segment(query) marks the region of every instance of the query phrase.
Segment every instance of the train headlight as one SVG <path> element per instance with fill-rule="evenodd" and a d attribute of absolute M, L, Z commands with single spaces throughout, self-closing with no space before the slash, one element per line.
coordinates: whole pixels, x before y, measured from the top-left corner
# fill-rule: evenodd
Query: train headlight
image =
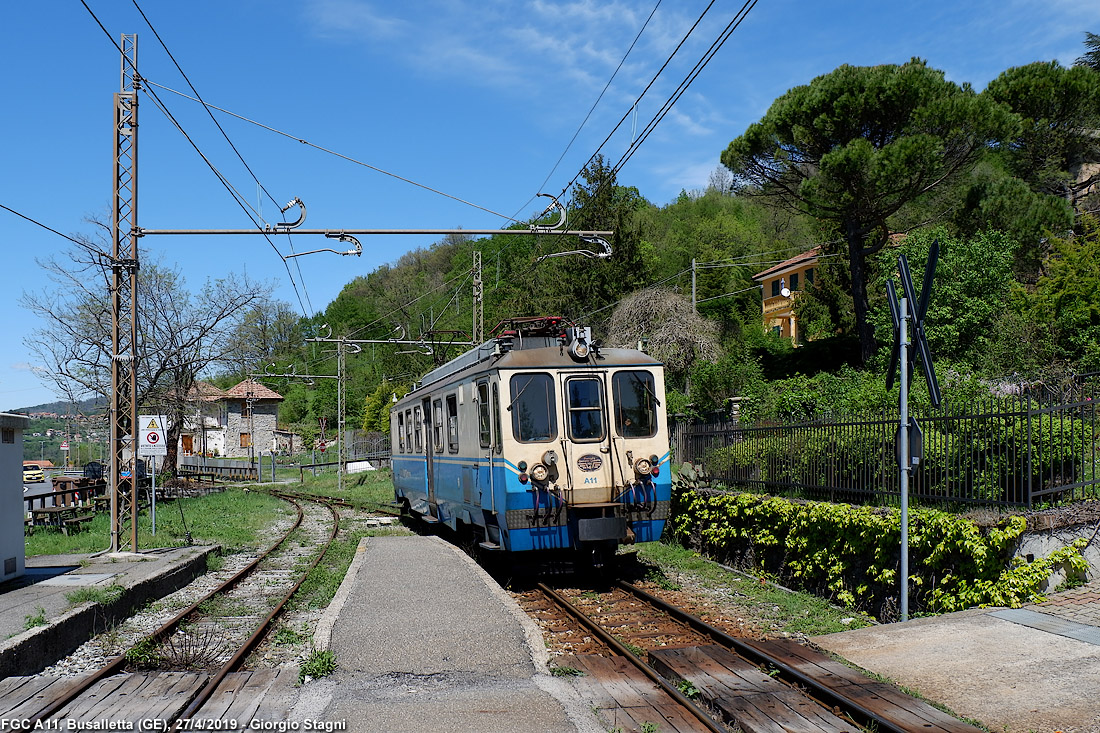
<path fill-rule="evenodd" d="M 588 358 L 590 351 L 589 345 L 583 341 L 578 340 L 573 343 L 571 347 L 571 352 L 574 358 L 580 360 L 584 360 Z"/>
<path fill-rule="evenodd" d="M 654 464 L 648 458 L 639 458 L 634 464 L 634 469 L 637 475 L 644 476 L 650 474 Z"/>
<path fill-rule="evenodd" d="M 547 466 L 541 463 L 537 463 L 532 466 L 530 472 L 530 477 L 535 481 L 542 482 L 548 479 L 549 474 L 549 470 Z"/>

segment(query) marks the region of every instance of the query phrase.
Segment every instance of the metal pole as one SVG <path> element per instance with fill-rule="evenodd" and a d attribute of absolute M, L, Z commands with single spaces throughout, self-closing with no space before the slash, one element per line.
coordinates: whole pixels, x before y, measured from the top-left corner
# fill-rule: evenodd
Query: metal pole
<path fill-rule="evenodd" d="M 697 282 L 696 277 L 697 271 L 696 262 L 696 258 L 692 258 L 692 305 L 693 313 L 697 313 Z"/>
<path fill-rule="evenodd" d="M 155 538 L 156 532 L 156 477 L 157 473 L 156 466 L 156 461 L 155 457 L 152 457 L 153 469 L 151 481 L 152 490 L 151 501 L 151 512 L 152 534 Z"/>
<path fill-rule="evenodd" d="M 908 582 L 909 567 L 908 558 L 909 545 L 908 536 L 908 481 L 911 464 L 909 453 L 908 408 L 908 385 L 909 379 L 908 350 L 909 346 L 907 328 L 909 316 L 907 298 L 900 298 L 900 311 L 899 362 L 900 366 L 899 431 L 898 440 L 901 517 L 900 596 L 900 607 L 901 621 L 907 621 L 909 613 Z"/>
<path fill-rule="evenodd" d="M 338 491 L 342 492 L 343 488 L 344 460 L 345 455 L 344 444 L 344 431 L 345 427 L 344 414 L 344 381 L 345 359 L 345 345 L 342 339 L 338 345 L 338 377 L 337 381 L 338 389 L 338 451 L 337 455 Z"/>

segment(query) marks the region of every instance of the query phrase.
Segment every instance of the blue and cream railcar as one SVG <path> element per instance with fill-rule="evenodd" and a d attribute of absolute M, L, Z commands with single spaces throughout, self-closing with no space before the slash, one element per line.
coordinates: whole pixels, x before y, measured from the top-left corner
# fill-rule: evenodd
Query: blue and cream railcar
<path fill-rule="evenodd" d="M 560 328 L 558 319 L 548 319 L 540 330 L 507 332 L 426 375 L 419 386 L 394 405 L 391 411 L 392 460 L 396 500 L 429 522 L 441 522 L 460 532 L 471 532 L 483 549 L 517 552 L 568 550 L 590 553 L 599 565 L 620 543 L 658 540 L 668 514 L 670 497 L 669 440 L 663 402 L 664 386 L 662 364 L 638 350 L 602 349 L 592 342 L 588 328 Z"/>

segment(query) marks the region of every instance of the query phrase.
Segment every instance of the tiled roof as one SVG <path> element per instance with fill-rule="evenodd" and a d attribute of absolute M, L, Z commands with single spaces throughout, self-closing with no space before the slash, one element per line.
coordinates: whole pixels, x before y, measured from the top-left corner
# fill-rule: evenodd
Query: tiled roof
<path fill-rule="evenodd" d="M 227 393 L 209 382 L 201 381 L 196 381 L 192 386 L 188 392 L 188 401 L 199 401 L 210 402 L 219 400 L 228 397 Z"/>
<path fill-rule="evenodd" d="M 280 400 L 284 399 L 281 395 L 252 379 L 248 379 L 241 382 L 228 390 L 226 395 L 230 397 L 243 399 L 247 397 L 250 391 L 254 399 L 267 400 Z"/>
<path fill-rule="evenodd" d="M 753 276 L 753 280 L 758 280 L 763 279 L 771 275 L 793 267 L 811 260 L 816 260 L 821 253 L 820 244 L 805 252 L 799 254 L 791 258 L 769 268 Z"/>

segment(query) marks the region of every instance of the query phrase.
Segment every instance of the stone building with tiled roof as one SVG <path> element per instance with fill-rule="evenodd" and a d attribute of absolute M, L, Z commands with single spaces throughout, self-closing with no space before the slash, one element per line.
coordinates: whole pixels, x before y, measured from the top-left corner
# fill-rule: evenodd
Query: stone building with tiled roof
<path fill-rule="evenodd" d="M 225 457 L 248 457 L 278 449 L 276 434 L 278 406 L 284 397 L 254 380 L 248 379 L 224 391 L 206 382 L 196 382 L 187 399 L 194 405 L 194 413 L 187 421 L 181 434 L 179 448 L 181 455 L 203 455 Z"/>

